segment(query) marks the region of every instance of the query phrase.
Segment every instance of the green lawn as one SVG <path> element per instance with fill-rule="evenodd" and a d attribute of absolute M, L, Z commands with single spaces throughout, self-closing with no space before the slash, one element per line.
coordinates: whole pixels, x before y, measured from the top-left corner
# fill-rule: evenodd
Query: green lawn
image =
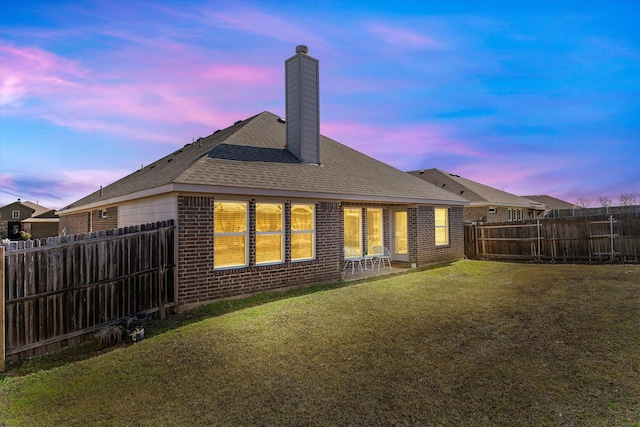
<path fill-rule="evenodd" d="M 0 383 L 0 420 L 10 426 L 199 426 L 222 425 L 515 425 L 640 426 L 640 265 L 542 265 L 471 261 L 460 261 L 451 265 L 383 279 L 320 290 L 200 320 L 156 334 L 135 345 L 123 346 L 102 355 L 19 376 L 5 376 Z M 177 317 L 163 325 L 181 321 Z"/>

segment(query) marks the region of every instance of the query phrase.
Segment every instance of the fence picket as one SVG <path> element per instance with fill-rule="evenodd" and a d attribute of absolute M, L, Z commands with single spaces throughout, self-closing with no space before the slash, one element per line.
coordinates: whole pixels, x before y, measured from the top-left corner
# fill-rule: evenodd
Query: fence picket
<path fill-rule="evenodd" d="M 165 310 L 175 305 L 174 284 L 175 268 L 173 258 L 174 224 L 170 221 L 137 227 L 130 227 L 72 236 L 64 236 L 18 245 L 13 242 L 5 246 L 4 263 L 5 316 L 6 320 L 6 356 L 16 360 L 62 347 L 64 343 L 76 341 L 80 337 L 86 337 L 104 325 L 112 324 L 127 315 L 143 311 L 150 313 L 161 310 L 162 317 Z"/>
<path fill-rule="evenodd" d="M 633 214 L 625 214 L 614 218 L 610 216 L 603 218 L 584 217 L 553 219 L 543 219 L 530 222 L 499 224 L 475 224 L 467 225 L 467 230 L 464 234 L 466 239 L 473 239 L 476 241 L 465 241 L 465 254 L 468 258 L 495 259 L 523 259 L 561 261 L 565 262 L 578 261 L 638 261 L 640 254 L 640 216 Z"/>

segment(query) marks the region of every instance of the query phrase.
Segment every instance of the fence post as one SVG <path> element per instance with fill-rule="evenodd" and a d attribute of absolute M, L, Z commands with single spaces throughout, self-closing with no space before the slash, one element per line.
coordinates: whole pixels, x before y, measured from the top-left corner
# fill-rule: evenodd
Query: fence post
<path fill-rule="evenodd" d="M 478 259 L 479 257 L 479 248 L 478 235 L 477 222 L 474 222 L 473 233 L 474 245 L 475 255 L 474 259 Z"/>
<path fill-rule="evenodd" d="M 165 319 L 165 309 L 164 298 L 165 288 L 164 284 L 165 268 L 166 235 L 165 237 L 166 228 L 158 226 L 157 230 L 158 234 L 158 286 L 157 293 L 158 291 L 158 307 L 159 311 L 160 319 Z"/>
<path fill-rule="evenodd" d="M 614 239 L 613 220 L 613 216 L 611 215 L 609 216 L 610 228 L 610 242 L 611 248 L 610 261 L 614 261 L 615 256 L 614 247 Z"/>
<path fill-rule="evenodd" d="M 0 372 L 5 372 L 5 357 L 6 353 L 5 334 L 5 287 L 5 250 L 4 246 L 0 245 Z"/>
<path fill-rule="evenodd" d="M 537 258 L 539 262 L 541 259 L 541 237 L 540 228 L 541 226 L 540 221 L 541 220 L 537 219 Z"/>

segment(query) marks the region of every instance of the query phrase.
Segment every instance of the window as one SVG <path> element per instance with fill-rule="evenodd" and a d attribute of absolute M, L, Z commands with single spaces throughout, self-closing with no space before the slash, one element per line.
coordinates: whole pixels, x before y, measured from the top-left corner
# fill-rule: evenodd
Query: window
<path fill-rule="evenodd" d="M 449 234 L 448 213 L 448 209 L 443 209 L 435 208 L 435 242 L 436 246 L 447 245 L 449 244 Z"/>
<path fill-rule="evenodd" d="M 12 218 L 16 219 L 19 218 L 20 218 L 20 212 L 19 210 L 16 210 L 12 211 Z"/>
<path fill-rule="evenodd" d="M 247 227 L 248 219 L 246 202 L 214 202 L 214 268 L 222 268 L 243 267 L 247 265 L 247 244 L 248 238 Z"/>
<path fill-rule="evenodd" d="M 107 217 L 107 211 L 105 210 L 101 210 L 100 212 L 100 216 L 102 219 L 106 219 Z"/>
<path fill-rule="evenodd" d="M 523 213 L 522 209 L 508 208 L 508 221 L 522 221 L 523 219 Z"/>
<path fill-rule="evenodd" d="M 395 240 L 394 238 L 395 250 L 394 248 L 396 254 L 404 255 L 408 255 L 408 216 L 407 211 L 398 211 L 394 213 L 394 226 Z"/>
<path fill-rule="evenodd" d="M 283 204 L 256 203 L 256 264 L 269 264 L 282 263 L 284 259 L 283 218 Z"/>
<path fill-rule="evenodd" d="M 488 213 L 491 214 L 496 214 L 497 212 L 497 208 L 495 207 L 489 207 L 488 209 Z"/>
<path fill-rule="evenodd" d="M 367 246 L 369 254 L 374 255 L 378 255 L 382 254 L 382 247 L 384 246 L 383 239 L 383 213 L 382 209 L 367 209 Z"/>
<path fill-rule="evenodd" d="M 362 209 L 358 208 L 344 208 L 344 247 L 349 249 L 351 253 L 355 254 L 356 253 L 362 255 Z"/>
<path fill-rule="evenodd" d="M 314 259 L 315 255 L 315 212 L 314 205 L 304 204 L 293 204 L 291 208 L 291 257 L 292 261 L 298 261 Z"/>

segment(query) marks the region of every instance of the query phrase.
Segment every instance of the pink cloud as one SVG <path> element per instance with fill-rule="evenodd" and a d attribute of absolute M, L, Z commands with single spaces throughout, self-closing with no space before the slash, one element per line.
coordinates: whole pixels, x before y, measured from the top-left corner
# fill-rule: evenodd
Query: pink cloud
<path fill-rule="evenodd" d="M 382 161 L 390 164 L 402 170 L 417 169 L 428 166 L 421 164 L 424 158 L 431 156 L 453 155 L 470 157 L 481 157 L 485 154 L 472 148 L 470 144 L 456 137 L 456 131 L 445 126 L 425 123 L 401 127 L 381 126 L 372 126 L 355 123 L 343 122 L 323 122 L 321 129 L 322 134 L 341 142 Z"/>
<path fill-rule="evenodd" d="M 0 106 L 6 114 L 5 107 L 12 107 L 21 106 L 26 98 L 36 95 L 50 95 L 62 90 L 68 90 L 78 85 L 73 81 L 84 76 L 85 72 L 75 62 L 62 58 L 38 48 L 30 47 L 18 47 L 0 42 L 0 58 L 2 58 L 3 71 L 0 75 Z"/>
<path fill-rule="evenodd" d="M 3 74 L 0 81 L 2 113 L 43 118 L 55 124 L 88 132 L 96 131 L 157 142 L 173 143 L 183 129 L 203 128 L 212 131 L 256 112 L 255 101 L 256 94 L 265 97 L 280 96 L 280 70 L 274 67 L 256 66 L 233 63 L 207 62 L 197 50 L 173 44 L 172 55 L 161 55 L 152 49 L 131 49 L 127 52 L 112 53 L 113 59 L 97 65 L 91 63 L 82 68 L 75 62 L 37 48 L 2 45 Z M 90 71 L 90 66 L 94 67 L 97 71 Z"/>
<path fill-rule="evenodd" d="M 117 169 L 66 169 L 51 171 L 42 175 L 32 172 L 24 175 L 8 174 L 0 175 L 0 207 L 19 199 L 36 202 L 52 209 L 59 209 L 99 189 L 101 185 L 105 186 L 132 172 L 131 170 Z"/>

